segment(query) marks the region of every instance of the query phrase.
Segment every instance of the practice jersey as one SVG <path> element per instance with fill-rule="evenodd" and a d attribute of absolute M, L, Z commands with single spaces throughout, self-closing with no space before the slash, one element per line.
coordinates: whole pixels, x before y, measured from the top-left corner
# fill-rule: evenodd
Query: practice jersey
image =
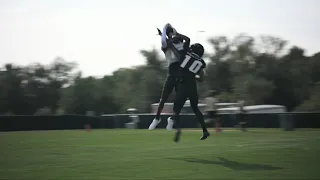
<path fill-rule="evenodd" d="M 176 62 L 179 62 L 180 58 L 179 60 L 179 57 L 177 57 L 171 48 L 167 47 L 166 48 L 162 48 L 163 51 L 165 55 L 166 61 L 167 59 L 168 67 L 172 64 Z M 176 49 L 180 51 L 181 50 L 183 49 L 183 43 L 178 43 L 180 44 L 173 44 L 173 45 Z"/>
<path fill-rule="evenodd" d="M 169 67 L 171 64 L 179 61 L 179 59 L 178 59 L 170 48 L 166 48 L 164 51 L 165 57 L 167 61 L 167 66 Z"/>
<path fill-rule="evenodd" d="M 162 46 L 161 48 L 165 55 L 166 61 L 167 59 L 167 64 L 170 70 L 170 66 L 175 63 L 178 62 L 179 62 L 180 58 L 176 56 L 172 49 L 167 46 L 168 45 L 168 41 L 171 41 L 167 39 L 167 28 L 171 26 L 170 24 L 166 24 L 161 35 L 161 42 Z M 181 42 L 182 43 L 173 44 L 174 48 L 175 48 L 179 51 L 183 49 L 183 43 Z"/>
<path fill-rule="evenodd" d="M 180 66 L 181 55 L 185 49 L 184 44 L 183 42 L 175 44 L 174 45 L 173 43 L 171 47 L 162 48 L 162 49 L 165 54 L 166 59 L 167 61 L 167 65 L 169 72 L 170 75 L 178 75 Z"/>
<path fill-rule="evenodd" d="M 180 66 L 180 71 L 179 73 L 181 80 L 186 81 L 190 81 L 195 80 L 195 75 L 199 73 L 202 69 L 206 67 L 206 64 L 203 59 L 196 54 L 194 53 L 187 52 L 183 59 L 182 60 Z"/>

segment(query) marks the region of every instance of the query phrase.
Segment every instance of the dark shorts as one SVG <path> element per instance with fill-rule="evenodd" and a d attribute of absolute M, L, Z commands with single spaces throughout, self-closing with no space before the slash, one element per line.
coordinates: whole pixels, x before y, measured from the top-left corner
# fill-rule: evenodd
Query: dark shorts
<path fill-rule="evenodd" d="M 171 64 L 170 65 L 168 70 L 168 74 L 170 75 L 174 75 L 177 76 L 179 72 L 180 66 L 180 62 L 175 62 Z"/>
<path fill-rule="evenodd" d="M 161 97 L 162 100 L 166 101 L 171 93 L 172 93 L 174 88 L 177 93 L 177 86 L 176 88 L 177 82 L 177 76 L 173 75 L 168 75 L 163 86 Z"/>
<path fill-rule="evenodd" d="M 171 93 L 173 92 L 173 90 L 174 88 L 176 93 L 177 92 L 177 88 L 178 72 L 180 65 L 180 63 L 174 63 L 169 66 L 169 73 L 167 77 L 163 86 L 161 97 L 162 100 L 166 101 Z"/>

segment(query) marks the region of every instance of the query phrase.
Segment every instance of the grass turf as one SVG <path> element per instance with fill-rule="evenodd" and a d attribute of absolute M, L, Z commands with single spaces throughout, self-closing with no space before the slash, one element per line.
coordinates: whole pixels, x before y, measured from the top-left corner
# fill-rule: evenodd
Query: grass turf
<path fill-rule="evenodd" d="M 137 180 L 152 179 L 182 179 L 186 180 L 197 179 L 251 179 L 255 180 L 262 179 L 270 180 L 277 179 L 320 179 L 319 165 L 320 135 L 320 130 L 302 130 L 287 132 L 275 129 L 251 129 L 247 132 L 233 131 L 225 131 L 219 134 L 213 133 L 206 141 L 200 141 L 201 132 L 184 130 L 179 143 L 173 143 L 173 132 L 168 132 L 164 130 L 120 130 L 95 130 L 88 132 L 82 130 L 64 131 L 42 131 L 20 132 L 8 132 L 0 134 L 1 151 L 0 162 L 0 179 L 47 180 L 51 179 L 68 180 L 72 179 L 76 180 L 87 179 L 95 180 L 104 179 L 133 179 Z"/>

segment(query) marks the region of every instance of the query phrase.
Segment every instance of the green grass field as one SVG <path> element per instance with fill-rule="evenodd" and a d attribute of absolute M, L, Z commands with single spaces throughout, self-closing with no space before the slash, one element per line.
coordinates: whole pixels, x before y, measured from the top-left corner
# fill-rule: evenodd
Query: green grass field
<path fill-rule="evenodd" d="M 0 164 L 0 179 L 47 180 L 77 180 L 88 179 L 92 180 L 107 179 L 113 180 L 122 179 L 133 179 L 137 180 L 152 179 L 162 180 L 169 179 L 182 179 L 186 180 L 197 179 L 251 179 L 255 180 L 262 179 L 270 180 L 277 179 L 295 179 L 303 180 L 320 178 L 320 164 L 319 160 L 320 144 L 320 130 L 301 130 L 289 132 L 273 129 L 250 129 L 248 133 L 232 130 L 227 130 L 219 134 L 213 133 L 206 141 L 200 141 L 201 131 L 184 130 L 179 144 L 172 141 L 173 133 L 163 130 L 150 131 L 146 130 L 95 130 L 88 132 L 83 130 L 61 131 L 6 132 L 0 134 L 1 151 Z"/>

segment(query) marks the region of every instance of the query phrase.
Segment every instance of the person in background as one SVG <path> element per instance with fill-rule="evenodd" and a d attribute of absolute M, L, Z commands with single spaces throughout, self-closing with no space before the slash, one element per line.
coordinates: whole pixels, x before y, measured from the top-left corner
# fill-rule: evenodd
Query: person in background
<path fill-rule="evenodd" d="M 217 115 L 217 111 L 216 107 L 217 99 L 215 98 L 216 92 L 214 90 L 210 90 L 208 93 L 207 97 L 204 99 L 204 103 L 206 104 L 205 110 L 209 119 L 209 122 L 214 122 L 214 118 L 215 119 Z"/>
<path fill-rule="evenodd" d="M 242 100 L 237 102 L 239 103 L 239 106 L 238 122 L 238 123 L 240 127 L 240 129 L 244 132 L 248 131 L 247 130 L 246 127 L 247 123 L 246 118 L 246 111 L 244 109 L 244 101 Z"/>

